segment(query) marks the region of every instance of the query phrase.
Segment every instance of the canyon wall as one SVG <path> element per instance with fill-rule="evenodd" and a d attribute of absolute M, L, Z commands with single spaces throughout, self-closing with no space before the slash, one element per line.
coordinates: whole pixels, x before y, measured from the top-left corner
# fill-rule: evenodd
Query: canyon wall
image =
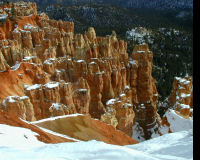
<path fill-rule="evenodd" d="M 116 34 L 113 30 L 112 34 L 106 37 L 97 37 L 95 30 L 91 27 L 83 35 L 74 33 L 74 22 L 57 21 L 49 19 L 45 13 L 37 14 L 36 4 L 32 3 L 26 3 L 20 2 L 15 4 L 17 12 L 17 16 L 14 21 L 6 20 L 0 29 L 0 81 L 0 86 L 3 90 L 0 93 L 1 110 L 6 113 L 21 118 L 25 120 L 32 121 L 54 116 L 66 115 L 76 113 L 89 114 L 94 118 L 100 119 L 131 136 L 133 125 L 137 122 L 138 125 L 143 128 L 144 138 L 149 139 L 154 131 L 155 132 L 160 124 L 160 119 L 157 113 L 157 106 L 158 95 L 152 73 L 152 66 L 153 54 L 149 49 L 148 44 L 137 45 L 130 57 L 127 52 L 127 42 L 118 39 Z M 18 13 L 24 7 L 28 9 L 26 11 Z M 6 76 L 9 81 L 3 81 Z"/>

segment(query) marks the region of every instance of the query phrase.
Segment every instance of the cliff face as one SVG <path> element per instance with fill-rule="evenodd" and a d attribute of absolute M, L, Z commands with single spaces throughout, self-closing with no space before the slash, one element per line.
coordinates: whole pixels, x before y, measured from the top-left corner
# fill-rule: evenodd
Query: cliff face
<path fill-rule="evenodd" d="M 148 45 L 142 45 L 136 46 L 131 57 L 128 56 L 126 41 L 118 40 L 115 31 L 109 36 L 105 37 L 97 37 L 94 28 L 89 28 L 87 32 L 83 35 L 79 34 L 74 35 L 74 22 L 67 22 L 51 20 L 44 14 L 37 15 L 35 8 L 35 4 L 27 3 L 32 11 L 18 15 L 14 22 L 6 21 L 4 25 L 11 24 L 10 30 L 0 27 L 1 33 L 7 36 L 1 36 L 0 45 L 0 80 L 0 85 L 4 89 L 0 91 L 0 100 L 2 104 L 3 111 L 29 121 L 41 119 L 53 116 L 65 115 L 75 113 L 89 114 L 94 118 L 100 119 L 110 124 L 131 136 L 132 134 L 132 127 L 136 121 L 144 131 L 144 137 L 149 138 L 152 133 L 152 128 L 154 132 L 159 124 L 159 117 L 156 111 L 156 104 L 158 95 L 152 73 L 152 65 L 153 53 L 149 50 Z M 8 77 L 9 81 L 5 84 L 3 78 Z M 23 8 L 20 3 L 16 3 L 15 6 Z M 23 96 L 28 97 L 23 101 Z M 7 97 L 16 95 L 18 97 Z"/>

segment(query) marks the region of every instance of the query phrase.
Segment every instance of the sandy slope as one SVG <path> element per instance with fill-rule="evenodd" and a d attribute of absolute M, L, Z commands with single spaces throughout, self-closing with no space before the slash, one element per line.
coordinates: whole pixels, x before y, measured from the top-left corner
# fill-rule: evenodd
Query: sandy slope
<path fill-rule="evenodd" d="M 91 140 L 104 141 L 105 143 L 112 144 L 123 145 L 139 143 L 137 141 L 129 137 L 129 136 L 122 132 L 117 130 L 113 127 L 110 125 L 108 125 L 101 121 L 92 119 L 90 116 L 82 115 L 72 116 L 74 115 L 70 115 L 68 116 L 62 116 L 59 118 L 51 118 L 44 120 L 39 121 L 37 122 L 33 122 L 33 124 L 37 125 L 55 132 L 69 136 L 73 138 L 74 138 L 85 141 Z"/>

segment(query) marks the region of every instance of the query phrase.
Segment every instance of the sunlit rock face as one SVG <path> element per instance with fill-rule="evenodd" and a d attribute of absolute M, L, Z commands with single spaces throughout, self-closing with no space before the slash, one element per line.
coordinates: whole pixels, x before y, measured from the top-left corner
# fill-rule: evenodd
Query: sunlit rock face
<path fill-rule="evenodd" d="M 74 23 L 61 21 L 52 20 L 45 14 L 37 14 L 36 3 L 28 3 L 20 2 L 15 4 L 17 10 L 23 9 L 23 4 L 28 10 L 21 13 L 17 13 L 17 17 L 15 23 L 11 21 L 6 21 L 0 29 L 1 36 L 0 45 L 0 78 L 2 79 L 7 76 L 10 80 L 4 85 L 4 81 L 0 81 L 0 84 L 7 92 L 0 92 L 0 102 L 2 102 L 2 108 L 5 101 L 7 108 L 1 109 L 8 113 L 11 113 L 20 118 L 32 121 L 53 116 L 66 115 L 76 113 L 89 114 L 94 118 L 98 118 L 131 136 L 132 134 L 132 126 L 137 122 L 144 129 L 144 138 L 149 138 L 152 133 L 152 129 L 156 130 L 159 125 L 159 116 L 157 113 L 157 103 L 158 95 L 155 84 L 155 81 L 152 76 L 152 65 L 153 54 L 146 44 L 136 46 L 130 57 L 127 52 L 127 43 L 122 40 L 118 40 L 117 35 L 114 31 L 108 37 L 101 37 L 97 36 L 94 28 L 89 28 L 84 35 L 80 34 L 74 34 Z M 19 96 L 14 104 L 8 101 L 8 96 L 15 96 Z M 20 100 L 21 96 L 28 96 L 27 100 Z M 12 110 L 16 107 L 16 113 Z"/>
<path fill-rule="evenodd" d="M 132 80 L 133 92 L 136 96 L 136 97 L 133 101 L 134 109 L 136 116 L 136 122 L 138 122 L 139 126 L 143 128 L 144 136 L 146 139 L 150 138 L 152 133 L 157 132 L 158 128 L 160 124 L 160 118 L 158 114 L 157 113 L 157 107 L 158 93 L 155 85 L 155 81 L 152 76 L 152 68 L 153 64 L 152 62 L 153 58 L 153 54 L 149 49 L 148 45 L 144 44 L 146 45 L 140 45 L 136 46 L 133 52 L 132 57 L 133 63 L 135 60 L 136 67 L 133 68 L 133 74 L 130 76 Z"/>
<path fill-rule="evenodd" d="M 187 105 L 191 108 L 193 108 L 193 81 L 192 77 L 188 76 L 189 77 L 180 78 L 182 77 L 175 77 L 173 84 L 173 88 L 171 94 L 168 99 L 171 104 L 172 105 L 176 105 L 176 108 L 180 108 L 180 104 Z"/>

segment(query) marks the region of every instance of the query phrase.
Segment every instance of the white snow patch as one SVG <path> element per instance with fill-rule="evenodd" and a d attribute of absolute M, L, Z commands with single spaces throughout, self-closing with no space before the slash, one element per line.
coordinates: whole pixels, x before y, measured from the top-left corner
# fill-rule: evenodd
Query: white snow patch
<path fill-rule="evenodd" d="M 83 60 L 78 60 L 75 62 L 80 63 L 86 62 Z"/>
<path fill-rule="evenodd" d="M 37 28 L 35 27 L 28 23 L 28 25 L 27 23 L 24 27 L 24 29 L 29 29 L 29 30 L 33 28 Z"/>
<path fill-rule="evenodd" d="M 92 60 L 98 60 L 98 58 L 89 58 Z"/>
<path fill-rule="evenodd" d="M 142 53 L 142 54 L 146 52 L 144 51 L 137 51 L 137 53 Z"/>
<path fill-rule="evenodd" d="M 11 67 L 11 71 L 12 69 L 13 71 L 18 70 L 21 64 L 22 63 L 16 63 L 15 65 Z"/>
<path fill-rule="evenodd" d="M 45 59 L 44 64 L 51 65 L 54 63 L 50 62 L 52 61 L 46 60 Z"/>
<path fill-rule="evenodd" d="M 132 107 L 132 104 L 128 103 L 126 103 L 125 102 L 124 107 Z"/>
<path fill-rule="evenodd" d="M 185 81 L 184 84 L 186 85 L 190 83 L 190 81 Z"/>
<path fill-rule="evenodd" d="M 19 100 L 24 100 L 30 98 L 27 96 L 23 96 L 19 98 L 21 99 Z"/>
<path fill-rule="evenodd" d="M 93 61 L 88 64 L 97 64 L 97 63 Z"/>
<path fill-rule="evenodd" d="M 25 56 L 23 60 L 25 61 L 32 60 L 34 58 L 36 58 L 36 56 L 26 56 L 26 58 Z"/>
<path fill-rule="evenodd" d="M 133 125 L 132 130 L 132 138 L 140 142 L 144 141 L 145 140 L 144 137 L 144 132 L 142 126 L 141 128 L 138 122 L 135 122 L 135 125 Z"/>
<path fill-rule="evenodd" d="M 7 107 L 6 99 L 5 98 L 2 102 L 3 106 L 6 107 Z"/>
<path fill-rule="evenodd" d="M 2 46 L 3 49 L 6 49 L 12 47 L 9 45 L 7 46 Z"/>
<path fill-rule="evenodd" d="M 128 86 L 125 86 L 125 89 L 130 89 L 130 86 L 126 85 Z"/>
<path fill-rule="evenodd" d="M 189 105 L 181 104 L 180 103 L 180 107 L 184 109 L 189 109 L 191 107 Z"/>
<path fill-rule="evenodd" d="M 56 69 L 57 74 L 58 73 L 61 73 L 63 71 Z"/>
<path fill-rule="evenodd" d="M 50 89 L 53 88 L 59 87 L 59 82 L 50 82 L 44 85 L 45 87 Z"/>
<path fill-rule="evenodd" d="M 9 96 L 6 98 L 9 103 L 16 103 L 17 101 L 15 99 L 20 98 L 18 96 Z M 16 98 L 14 99 L 14 98 Z"/>
<path fill-rule="evenodd" d="M 18 25 L 15 25 L 15 29 L 12 31 L 15 33 L 19 33 Z"/>
<path fill-rule="evenodd" d="M 29 123 L 33 124 L 40 123 L 50 121 L 52 121 L 57 119 L 61 119 L 65 118 L 70 117 L 83 116 L 83 114 L 80 114 L 76 113 L 78 114 L 73 114 L 61 116 L 53 117 L 48 118 L 37 121 L 31 122 Z"/>
<path fill-rule="evenodd" d="M 128 62 L 132 65 L 136 65 L 136 60 L 131 60 Z"/>
<path fill-rule="evenodd" d="M 41 84 L 35 84 L 31 86 L 29 86 L 25 89 L 27 90 L 33 90 L 37 89 L 41 87 Z M 26 87 L 26 86 L 25 85 L 25 87 Z"/>
<path fill-rule="evenodd" d="M 123 97 L 126 96 L 124 93 L 119 95 L 121 96 L 119 97 Z"/>
<path fill-rule="evenodd" d="M 8 16 L 7 14 L 0 14 L 0 20 L 6 19 Z"/>
<path fill-rule="evenodd" d="M 55 108 L 56 110 L 60 110 L 62 108 L 61 104 L 57 103 L 53 103 L 50 107 L 49 109 Z"/>
<path fill-rule="evenodd" d="M 53 61 L 56 61 L 56 58 L 50 58 L 46 60 L 45 59 L 44 64 L 51 65 L 53 64 Z"/>
<path fill-rule="evenodd" d="M 23 33 L 31 33 L 31 32 L 27 30 L 23 30 L 21 29 L 19 30 Z M 24 36 L 24 38 L 25 38 L 25 37 Z"/>
<path fill-rule="evenodd" d="M 181 93 L 181 97 L 183 98 L 190 97 L 192 95 L 190 94 Z"/>
<path fill-rule="evenodd" d="M 30 85 L 24 84 L 24 88 L 26 88 L 30 87 Z"/>
<path fill-rule="evenodd" d="M 89 90 L 87 89 L 76 89 L 80 92 L 87 92 Z"/>
<path fill-rule="evenodd" d="M 106 104 L 107 105 L 114 105 L 116 101 L 116 99 L 111 99 L 107 101 Z"/>
<path fill-rule="evenodd" d="M 179 77 L 175 77 L 175 79 L 179 81 L 180 83 L 184 83 L 186 85 L 190 83 L 190 81 L 189 81 L 184 78 Z"/>
<path fill-rule="evenodd" d="M 2 159 L 1 156 L 2 157 L 1 153 L 1 149 L 9 148 L 26 149 L 30 149 L 36 147 L 40 147 L 45 145 L 45 143 L 39 141 L 36 137 L 38 134 L 34 132 L 29 129 L 22 128 L 18 127 L 9 126 L 9 125 L 0 124 L 0 155 L 0 159 Z"/>
<path fill-rule="evenodd" d="M 5 99 L 3 99 L 2 103 L 4 107 L 7 107 L 7 102 L 11 103 L 15 103 L 21 100 L 24 100 L 30 98 L 27 96 L 21 96 L 23 97 L 15 96 L 10 96 L 6 97 Z"/>

